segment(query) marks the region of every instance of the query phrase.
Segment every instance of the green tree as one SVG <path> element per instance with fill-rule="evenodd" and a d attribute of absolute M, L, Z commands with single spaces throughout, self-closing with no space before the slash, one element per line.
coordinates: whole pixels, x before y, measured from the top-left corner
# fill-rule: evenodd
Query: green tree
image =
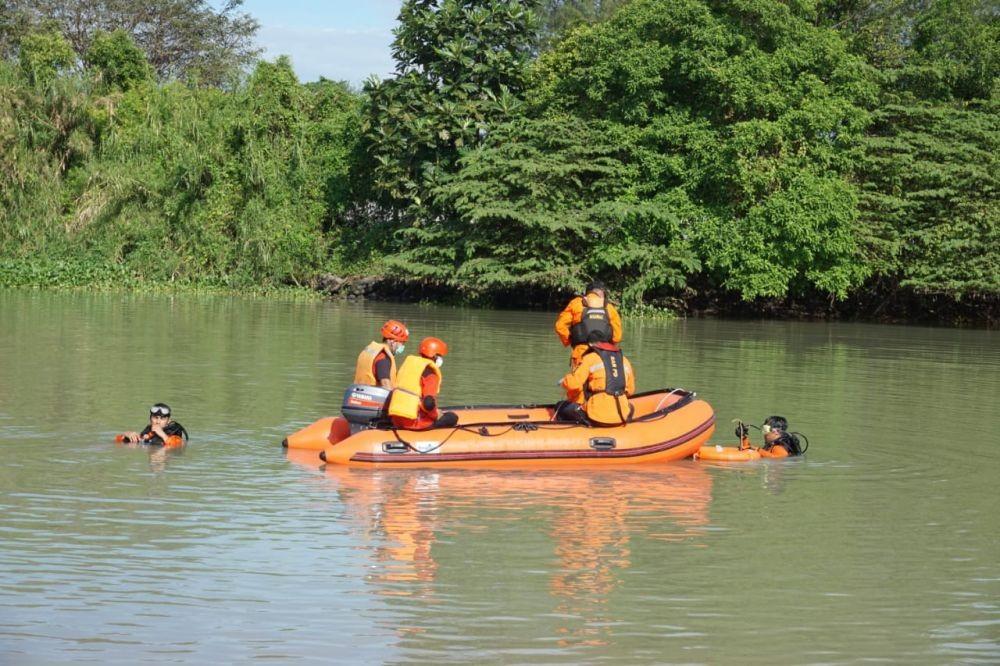
<path fill-rule="evenodd" d="M 259 23 L 241 10 L 243 0 L 226 0 L 217 8 L 206 0 L 9 0 L 12 12 L 25 18 L 36 25 L 54 25 L 70 43 L 79 58 L 84 58 L 97 34 L 125 30 L 147 54 L 147 59 L 160 79 L 180 78 L 210 85 L 220 85 L 229 81 L 233 73 L 253 62 L 261 50 L 253 44 Z"/>
<path fill-rule="evenodd" d="M 152 71 L 144 53 L 126 32 L 120 29 L 113 32 L 96 34 L 86 54 L 85 60 L 88 66 L 97 71 L 102 84 L 110 89 L 126 90 L 152 79 Z"/>
<path fill-rule="evenodd" d="M 63 180 L 89 161 L 94 155 L 94 120 L 89 102 L 90 89 L 79 75 L 56 76 L 54 68 L 68 66 L 73 53 L 60 47 L 60 37 L 51 35 L 27 35 L 24 40 L 28 47 L 22 48 L 20 64 L 0 62 L 0 242 L 3 255 L 25 256 L 42 251 L 50 241 L 60 239 L 64 231 L 60 224 L 65 204 Z"/>
<path fill-rule="evenodd" d="M 538 11 L 540 24 L 539 31 L 539 46 L 543 49 L 550 48 L 570 30 L 578 25 L 602 22 L 610 18 L 617 9 L 631 0 L 543 0 Z"/>
<path fill-rule="evenodd" d="M 51 82 L 61 70 L 67 69 L 75 63 L 76 57 L 68 42 L 57 32 L 39 32 L 26 35 L 21 40 L 19 50 L 20 65 L 27 78 L 33 83 L 39 85 L 45 85 Z"/>
<path fill-rule="evenodd" d="M 899 284 L 925 293 L 941 293 L 960 298 L 974 294 L 1000 294 L 1000 118 L 1000 106 L 994 101 L 961 107 L 924 102 L 880 108 L 866 145 L 867 151 L 860 170 L 864 176 L 863 215 L 880 251 L 879 273 Z"/>
<path fill-rule="evenodd" d="M 993 0 L 823 0 L 818 7 L 821 22 L 839 29 L 855 51 L 884 74 L 887 91 L 906 89 L 922 99 L 983 99 L 992 96 L 1000 59 L 1000 15 Z"/>
<path fill-rule="evenodd" d="M 1000 124 L 997 113 L 998 79 L 1000 72 L 1000 18 L 990 3 L 979 0 L 936 0 L 908 12 L 908 29 L 897 32 L 898 57 L 883 70 L 881 99 L 855 171 L 863 192 L 861 207 L 874 267 L 880 279 L 889 286 L 962 298 L 974 295 L 1000 293 L 1000 215 L 997 154 L 1000 147 Z"/>
<path fill-rule="evenodd" d="M 391 258 L 391 264 L 400 272 L 446 284 L 477 298 L 515 289 L 563 289 L 584 284 L 589 275 L 617 275 L 612 281 L 629 304 L 641 303 L 645 290 L 665 285 L 676 288 L 683 285 L 685 273 L 697 269 L 697 262 L 680 230 L 680 221 L 667 201 L 639 201 L 631 189 L 636 173 L 607 123 L 588 123 L 572 117 L 537 119 L 520 119 L 496 127 L 480 146 L 463 151 L 458 171 L 434 191 L 436 200 L 453 213 L 401 231 L 410 241 L 411 249 Z"/>
<path fill-rule="evenodd" d="M 339 232 L 334 220 L 347 207 L 347 165 L 357 136 L 359 97 L 343 85 L 326 81 L 305 86 L 298 83 L 287 60 L 261 64 L 244 84 L 232 91 L 181 84 L 141 85 L 110 96 L 83 73 L 58 76 L 46 87 L 30 86 L 20 68 L 0 62 L 0 257 L 44 264 L 61 258 L 83 268 L 76 276 L 84 280 L 126 273 L 143 280 L 199 280 L 238 286 L 303 282 L 331 261 L 329 246 Z"/>
<path fill-rule="evenodd" d="M 351 170 L 360 139 L 360 125 L 361 97 L 344 82 L 335 82 L 322 78 L 318 81 L 305 85 L 306 123 L 306 140 L 314 151 L 315 166 L 323 182 L 323 198 L 326 203 L 323 224 L 323 231 L 338 237 L 342 231 L 340 224 L 352 201 Z"/>
<path fill-rule="evenodd" d="M 854 156 L 876 92 L 873 74 L 860 59 L 850 54 L 843 39 L 833 30 L 815 26 L 815 15 L 807 9 L 766 0 L 727 0 L 720 2 L 635 0 L 619 10 L 609 22 L 576 29 L 552 51 L 541 56 L 531 97 L 536 113 L 566 113 L 614 124 L 637 162 L 638 175 L 633 187 L 640 198 L 675 202 L 681 233 L 690 240 L 704 271 L 700 281 L 736 291 L 747 299 L 819 290 L 842 298 L 871 271 L 859 257 L 862 248 L 855 193 L 849 181 Z"/>

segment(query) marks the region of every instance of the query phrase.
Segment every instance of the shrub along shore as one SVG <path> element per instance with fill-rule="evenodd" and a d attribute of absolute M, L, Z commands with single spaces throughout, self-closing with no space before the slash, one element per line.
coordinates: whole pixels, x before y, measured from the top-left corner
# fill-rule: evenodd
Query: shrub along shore
<path fill-rule="evenodd" d="M 287 58 L 259 62 L 245 40 L 189 47 L 198 58 L 159 53 L 137 22 L 70 29 L 28 1 L 0 10 L 0 286 L 152 289 L 311 290 L 330 295 L 512 307 L 557 307 L 592 276 L 604 279 L 626 311 L 996 325 L 1000 315 L 1000 18 L 984 0 L 785 3 L 772 0 L 636 0 L 598 4 L 571 20 L 560 1 L 403 2 L 393 48 L 397 73 L 357 89 L 334 81 L 299 83 Z M 223 16 L 222 22 L 250 39 L 256 27 L 246 16 Z"/>
<path fill-rule="evenodd" d="M 170 281 L 150 280 L 128 273 L 118 264 L 102 266 L 77 264 L 63 261 L 43 264 L 36 261 L 17 263 L 0 261 L 0 287 L 44 289 L 58 291 L 88 291 L 236 295 L 287 300 L 381 301 L 407 303 L 432 303 L 450 306 L 487 307 L 501 309 L 540 309 L 554 311 L 561 309 L 575 292 L 563 289 L 544 290 L 533 289 L 491 293 L 477 300 L 452 287 L 423 280 L 400 279 L 395 277 L 358 275 L 342 277 L 323 272 L 303 285 L 232 285 L 218 280 L 188 279 Z M 823 295 L 747 300 L 717 292 L 701 294 L 691 290 L 684 294 L 651 298 L 641 304 L 619 305 L 619 310 L 631 318 L 717 317 L 735 319 L 778 319 L 812 321 L 859 321 L 898 324 L 926 324 L 996 328 L 1000 323 L 1000 296 L 981 296 L 958 300 L 942 295 L 910 294 L 909 299 L 903 295 L 872 289 L 835 301 Z"/>

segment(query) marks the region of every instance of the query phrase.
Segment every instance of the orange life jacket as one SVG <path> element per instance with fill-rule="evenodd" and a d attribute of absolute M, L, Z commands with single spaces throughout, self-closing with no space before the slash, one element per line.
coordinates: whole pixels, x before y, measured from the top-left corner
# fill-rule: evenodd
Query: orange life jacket
<path fill-rule="evenodd" d="M 383 352 L 388 356 L 390 363 L 390 382 L 395 388 L 397 379 L 397 370 L 394 355 L 387 344 L 373 341 L 365 347 L 359 355 L 357 361 L 355 375 L 353 383 L 372 386 L 380 386 L 374 374 L 374 363 L 379 354 Z"/>
<path fill-rule="evenodd" d="M 422 399 L 421 378 L 425 370 L 429 368 L 436 374 L 440 385 L 442 376 L 440 370 L 434 361 L 423 357 L 410 355 L 405 359 L 399 371 L 395 388 L 390 397 L 388 411 L 389 415 L 409 419 L 414 419 L 418 418 L 420 404 Z"/>

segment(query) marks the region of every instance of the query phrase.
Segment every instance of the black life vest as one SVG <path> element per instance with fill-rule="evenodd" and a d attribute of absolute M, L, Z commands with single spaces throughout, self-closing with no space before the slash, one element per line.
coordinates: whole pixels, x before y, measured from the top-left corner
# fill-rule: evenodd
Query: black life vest
<path fill-rule="evenodd" d="M 616 397 L 625 394 L 626 390 L 626 379 L 623 353 L 619 350 L 613 351 L 591 347 L 591 350 L 599 356 L 604 364 L 605 374 L 605 387 L 604 392 Z"/>
<path fill-rule="evenodd" d="M 782 446 L 788 452 L 789 456 L 797 456 L 802 454 L 801 447 L 798 437 L 788 432 L 783 432 L 780 437 L 770 444 L 763 446 L 764 450 L 770 450 L 775 446 Z"/>
<path fill-rule="evenodd" d="M 588 306 L 584 297 L 582 298 L 583 308 L 581 315 L 581 321 L 570 326 L 570 341 L 573 346 L 589 343 L 591 333 L 598 332 L 605 334 L 604 341 L 611 342 L 613 334 L 610 322 L 606 298 L 603 306 L 597 307 Z"/>
<path fill-rule="evenodd" d="M 164 444 L 164 440 L 157 435 L 152 433 L 152 426 L 147 425 L 140 434 L 140 441 L 146 444 L 157 446 Z M 170 437 L 175 436 L 182 436 L 186 441 L 189 435 L 182 425 L 174 421 L 170 421 L 162 430 Z M 152 435 L 147 439 L 147 435 Z"/>
<path fill-rule="evenodd" d="M 591 351 L 595 353 L 601 358 L 605 372 L 605 387 L 603 392 L 613 397 L 618 415 L 622 424 L 629 423 L 634 413 L 634 406 L 626 398 L 625 402 L 628 407 L 627 414 L 623 411 L 621 404 L 621 396 L 626 396 L 626 371 L 623 353 L 619 350 L 612 351 L 591 346 Z M 584 392 L 587 400 L 596 392 L 589 390 L 589 382 Z"/>

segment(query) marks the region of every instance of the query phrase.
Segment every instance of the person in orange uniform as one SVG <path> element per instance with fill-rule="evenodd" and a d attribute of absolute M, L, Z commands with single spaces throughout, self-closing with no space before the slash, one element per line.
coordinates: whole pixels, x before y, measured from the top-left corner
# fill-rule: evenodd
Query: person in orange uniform
<path fill-rule="evenodd" d="M 622 339 L 622 325 L 620 316 L 615 307 L 607 300 L 607 291 L 603 282 L 595 280 L 588 285 L 584 295 L 573 298 L 559 315 L 555 325 L 555 330 L 563 345 L 572 347 L 570 366 L 576 368 L 584 354 L 589 350 L 588 338 L 593 331 L 606 333 L 605 341 L 618 345 Z"/>
<path fill-rule="evenodd" d="M 448 353 L 448 345 L 437 337 L 427 337 L 421 343 L 419 349 L 420 356 L 408 356 L 404 361 L 398 374 L 396 387 L 389 400 L 388 412 L 395 427 L 416 430 L 432 428 L 454 427 L 458 421 L 458 415 L 453 412 L 440 413 L 437 404 L 437 396 L 440 390 L 442 376 L 440 368 L 443 364 L 443 357 Z"/>
<path fill-rule="evenodd" d="M 390 390 L 396 387 L 397 369 L 395 359 L 395 355 L 402 353 L 409 336 L 408 330 L 404 324 L 395 320 L 388 320 L 381 329 L 382 343 L 373 341 L 361 351 L 357 360 L 354 384 L 377 386 Z"/>
<path fill-rule="evenodd" d="M 569 420 L 598 425 L 622 425 L 630 420 L 634 409 L 628 398 L 635 390 L 635 377 L 631 364 L 617 345 L 606 341 L 603 332 L 595 331 L 589 335 L 589 351 L 582 356 L 580 363 L 563 378 L 562 385 L 566 389 L 567 400 L 558 408 L 557 417 L 562 420 Z"/>

